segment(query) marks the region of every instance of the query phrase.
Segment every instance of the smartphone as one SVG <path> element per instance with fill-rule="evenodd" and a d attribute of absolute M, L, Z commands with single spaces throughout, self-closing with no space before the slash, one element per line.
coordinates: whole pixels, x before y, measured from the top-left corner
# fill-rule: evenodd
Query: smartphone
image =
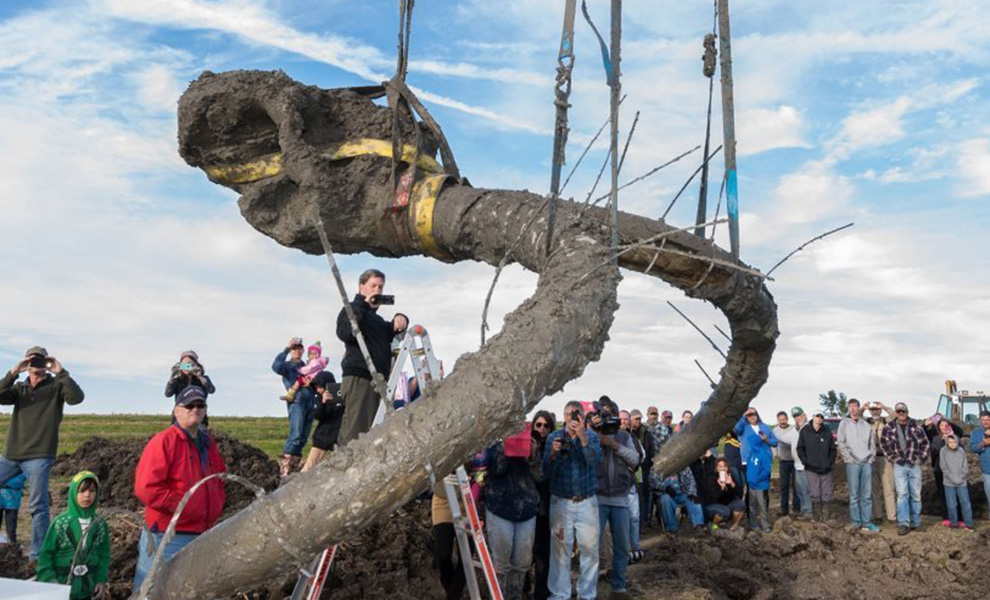
<path fill-rule="evenodd" d="M 727 472 L 723 471 L 719 471 L 719 481 L 724 484 L 727 480 Z"/>

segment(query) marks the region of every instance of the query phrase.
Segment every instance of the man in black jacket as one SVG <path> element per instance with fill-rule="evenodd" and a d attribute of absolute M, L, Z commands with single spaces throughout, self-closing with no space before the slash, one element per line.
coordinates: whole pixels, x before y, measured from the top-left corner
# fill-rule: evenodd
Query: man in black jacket
<path fill-rule="evenodd" d="M 824 521 L 828 519 L 828 503 L 832 498 L 832 470 L 837 452 L 836 444 L 830 429 L 824 423 L 824 413 L 818 412 L 813 415 L 812 423 L 800 429 L 797 449 L 798 455 L 805 468 L 814 518 L 818 521 Z"/>
<path fill-rule="evenodd" d="M 317 425 L 312 436 L 312 446 L 301 471 L 306 472 L 315 467 L 337 444 L 345 407 L 339 392 L 340 384 L 336 383 L 334 376 L 328 371 L 322 371 L 315 376 L 310 384 L 317 394 L 317 404 L 315 412 L 315 418 Z"/>
<path fill-rule="evenodd" d="M 345 309 L 341 309 L 337 321 L 337 337 L 346 344 L 342 364 L 341 395 L 345 403 L 345 410 L 338 442 L 343 445 L 371 428 L 381 400 L 372 383 L 372 378 Z M 408 326 L 408 318 L 400 313 L 395 315 L 391 321 L 386 321 L 376 313 L 382 303 L 385 275 L 380 271 L 370 268 L 360 275 L 358 293 L 350 304 L 353 311 L 376 371 L 385 379 L 389 377 L 391 365 L 391 342 L 395 336 L 405 332 Z"/>

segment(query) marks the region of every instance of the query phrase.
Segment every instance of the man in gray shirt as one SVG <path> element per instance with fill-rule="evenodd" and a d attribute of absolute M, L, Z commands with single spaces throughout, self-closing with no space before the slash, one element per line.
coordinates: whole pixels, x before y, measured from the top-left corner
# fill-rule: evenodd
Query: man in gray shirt
<path fill-rule="evenodd" d="M 793 495 L 793 509 L 796 514 L 800 512 L 801 506 L 796 481 L 795 458 L 796 454 L 797 430 L 790 425 L 786 411 L 779 411 L 777 415 L 777 426 L 775 431 L 778 441 L 777 451 L 779 461 L 778 466 L 781 516 L 787 516 L 790 512 L 791 498 Z"/>
<path fill-rule="evenodd" d="M 877 440 L 872 426 L 860 413 L 860 403 L 856 398 L 848 400 L 848 415 L 839 424 L 837 440 L 838 450 L 845 464 L 849 494 L 851 526 L 869 532 L 876 532 L 880 530 L 872 521 L 872 464 L 876 454 Z"/>

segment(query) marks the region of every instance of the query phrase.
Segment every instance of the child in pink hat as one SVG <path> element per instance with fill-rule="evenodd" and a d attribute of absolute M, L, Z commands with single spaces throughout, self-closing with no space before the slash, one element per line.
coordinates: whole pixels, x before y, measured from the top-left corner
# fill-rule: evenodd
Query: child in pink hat
<path fill-rule="evenodd" d="M 297 372 L 299 376 L 295 382 L 280 399 L 287 402 L 293 402 L 296 394 L 300 388 L 308 385 L 317 374 L 325 369 L 329 362 L 329 358 L 322 356 L 322 349 L 320 341 L 317 341 L 307 349 L 308 361 L 306 364 L 298 368 Z"/>

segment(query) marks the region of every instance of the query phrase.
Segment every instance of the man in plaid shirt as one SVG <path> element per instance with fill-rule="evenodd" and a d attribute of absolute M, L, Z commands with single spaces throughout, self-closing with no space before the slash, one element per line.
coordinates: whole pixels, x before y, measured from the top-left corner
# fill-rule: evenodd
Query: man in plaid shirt
<path fill-rule="evenodd" d="M 885 426 L 880 442 L 883 451 L 888 460 L 894 465 L 894 476 L 897 500 L 898 535 L 904 535 L 920 527 L 922 464 L 929 458 L 929 442 L 922 427 L 913 419 L 909 418 L 906 404 L 898 402 L 895 406 L 896 418 Z"/>
<path fill-rule="evenodd" d="M 564 410 L 564 427 L 550 434 L 547 440 L 544 461 L 544 470 L 550 482 L 550 524 L 552 536 L 551 555 L 548 584 L 552 600 L 569 600 L 572 595 L 570 565 L 572 549 L 576 538 L 580 554 L 580 569 L 578 581 L 578 596 L 580 600 L 595 600 L 599 563 L 599 510 L 597 497 L 598 485 L 597 468 L 603 457 L 600 440 L 596 433 L 585 428 L 584 411 L 579 401 L 569 401 Z"/>

